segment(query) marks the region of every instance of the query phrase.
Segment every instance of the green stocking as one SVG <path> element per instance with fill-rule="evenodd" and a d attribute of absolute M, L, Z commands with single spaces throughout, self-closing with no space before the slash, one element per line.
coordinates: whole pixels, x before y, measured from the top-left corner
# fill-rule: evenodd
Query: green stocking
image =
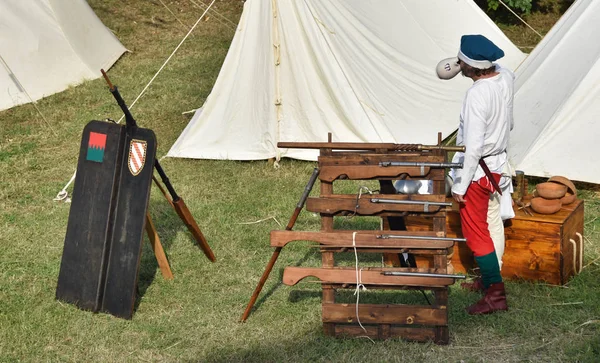
<path fill-rule="evenodd" d="M 496 253 L 494 250 L 493 252 L 483 256 L 475 257 L 475 259 L 480 269 L 482 277 L 482 281 L 486 290 L 491 284 L 498 283 L 502 282 L 499 265 Z"/>

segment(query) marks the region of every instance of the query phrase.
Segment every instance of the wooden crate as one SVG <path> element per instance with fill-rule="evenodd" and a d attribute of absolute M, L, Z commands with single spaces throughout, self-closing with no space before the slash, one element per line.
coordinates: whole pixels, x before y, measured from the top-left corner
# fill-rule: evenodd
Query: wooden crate
<path fill-rule="evenodd" d="M 557 213 L 550 215 L 543 215 L 535 213 L 532 217 L 519 210 L 515 211 L 516 216 L 505 224 L 506 247 L 503 259 L 502 276 L 507 279 L 522 279 L 532 281 L 544 281 L 550 284 L 559 285 L 565 284 L 570 278 L 581 270 L 583 258 L 583 230 L 584 204 L 582 200 L 577 200 L 573 203 L 565 206 Z M 454 253 L 451 259 L 455 272 L 467 272 L 476 267 L 472 253 L 466 245 L 456 243 L 454 249 Z M 460 226 L 460 218 L 458 210 L 447 210 L 447 237 L 462 237 Z M 408 230 L 428 230 L 429 222 L 421 217 L 408 217 Z M 420 258 L 418 266 L 426 265 L 430 262 L 425 258 Z"/>

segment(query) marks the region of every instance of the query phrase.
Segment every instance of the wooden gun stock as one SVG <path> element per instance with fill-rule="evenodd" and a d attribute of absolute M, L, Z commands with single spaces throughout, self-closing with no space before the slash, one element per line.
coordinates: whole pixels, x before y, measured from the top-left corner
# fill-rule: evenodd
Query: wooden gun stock
<path fill-rule="evenodd" d="M 216 259 L 205 238 L 186 205 L 182 198 L 180 198 L 177 200 L 172 202 L 174 208 L 177 213 L 194 237 L 202 250 L 211 262 L 215 262 Z"/>
<path fill-rule="evenodd" d="M 252 295 L 248 304 L 240 320 L 242 323 L 246 320 L 259 295 L 275 264 L 282 249 L 282 247 L 276 247 L 255 290 Z M 291 231 L 300 213 L 303 208 L 307 198 L 318 176 L 319 172 L 319 168 L 314 168 L 313 172 L 293 213 L 286 227 L 286 231 Z"/>
<path fill-rule="evenodd" d="M 383 275 L 384 270 L 380 268 L 365 269 L 361 269 L 360 278 L 357 282 L 356 269 L 348 267 L 324 268 L 298 267 L 287 267 L 284 269 L 283 282 L 286 285 L 291 286 L 295 285 L 300 281 L 309 276 L 318 278 L 322 283 L 337 284 L 367 284 L 394 286 L 430 286 L 439 287 L 451 285 L 455 282 L 453 278 L 443 277 L 424 277 L 425 273 L 416 273 L 412 275 L 399 276 L 391 275 L 389 276 Z"/>

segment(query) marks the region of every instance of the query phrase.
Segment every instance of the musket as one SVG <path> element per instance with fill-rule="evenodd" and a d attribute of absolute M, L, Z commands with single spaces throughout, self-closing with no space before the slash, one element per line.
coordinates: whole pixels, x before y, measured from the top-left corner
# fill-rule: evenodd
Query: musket
<path fill-rule="evenodd" d="M 466 242 L 465 238 L 440 237 L 417 236 L 413 235 L 401 235 L 385 234 L 375 236 L 378 239 L 400 239 L 423 240 L 428 240 L 443 241 L 462 242 Z"/>
<path fill-rule="evenodd" d="M 464 163 L 459 163 L 437 162 L 401 162 L 387 161 L 385 162 L 380 162 L 378 166 L 384 167 L 395 166 L 418 167 L 443 168 L 462 168 Z"/>
<path fill-rule="evenodd" d="M 347 142 L 277 142 L 277 148 L 291 148 L 314 149 L 326 149 L 349 150 L 373 150 L 380 149 L 402 151 L 442 150 L 446 151 L 465 152 L 465 146 L 452 146 L 434 145 L 412 144 L 380 143 L 369 143 Z"/>
<path fill-rule="evenodd" d="M 157 159 L 155 159 L 154 166 L 160 176 L 163 183 L 166 187 L 171 197 L 168 197 L 162 188 L 160 188 L 170 204 L 171 204 L 180 218 L 184 223 L 193 236 L 204 253 L 211 262 L 215 262 L 216 259 L 208 243 L 186 205 L 183 199 L 177 194 Z M 133 130 L 138 127 L 136 122 L 122 97 L 119 92 L 117 87 L 112 84 L 105 71 L 101 68 L 101 72 L 109 87 L 111 93 L 124 113 L 126 121 L 126 126 L 127 130 Z M 158 181 L 154 179 L 156 183 Z"/>
<path fill-rule="evenodd" d="M 460 279 L 464 279 L 467 277 L 463 275 L 440 274 L 434 273 L 405 272 L 395 271 L 384 271 L 380 274 L 387 276 L 406 276 L 421 277 L 444 278 Z"/>
<path fill-rule="evenodd" d="M 242 323 L 246 320 L 260 293 L 273 268 L 276 261 L 283 247 L 276 247 L 272 255 L 258 284 L 255 289 L 245 310 L 240 320 Z M 319 172 L 319 168 L 314 168 L 313 172 L 293 213 L 285 229 L 286 231 L 291 231 L 300 213 L 303 208 L 307 198 L 318 176 Z"/>

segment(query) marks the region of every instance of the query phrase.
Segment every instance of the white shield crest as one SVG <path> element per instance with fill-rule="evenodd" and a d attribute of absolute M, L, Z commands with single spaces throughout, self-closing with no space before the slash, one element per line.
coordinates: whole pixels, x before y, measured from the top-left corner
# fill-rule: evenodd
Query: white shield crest
<path fill-rule="evenodd" d="M 141 172 L 144 167 L 146 157 L 147 141 L 132 139 L 130 145 L 128 160 L 128 165 L 129 169 L 133 176 L 137 176 Z"/>

